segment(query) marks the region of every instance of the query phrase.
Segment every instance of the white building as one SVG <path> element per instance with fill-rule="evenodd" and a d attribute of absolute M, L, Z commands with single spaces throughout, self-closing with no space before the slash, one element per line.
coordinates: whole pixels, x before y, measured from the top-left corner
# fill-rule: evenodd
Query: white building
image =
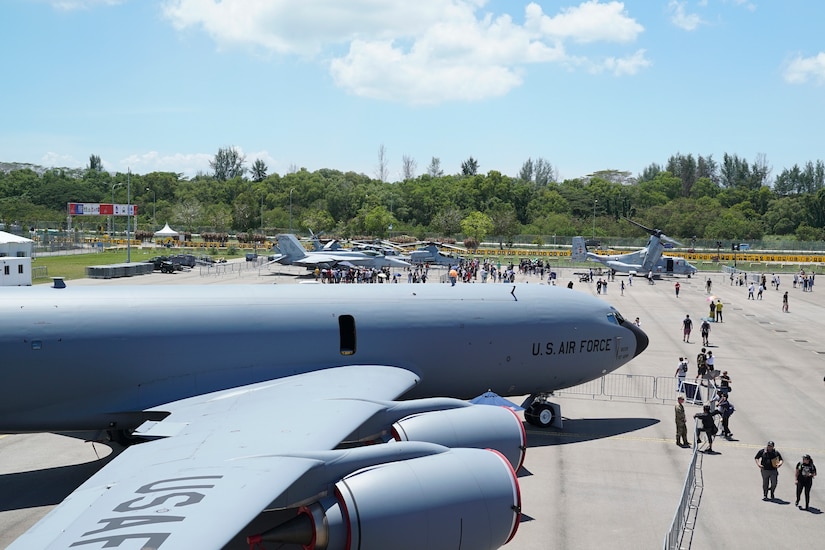
<path fill-rule="evenodd" d="M 32 261 L 33 241 L 27 238 L 0 231 L 0 286 L 32 286 Z"/>

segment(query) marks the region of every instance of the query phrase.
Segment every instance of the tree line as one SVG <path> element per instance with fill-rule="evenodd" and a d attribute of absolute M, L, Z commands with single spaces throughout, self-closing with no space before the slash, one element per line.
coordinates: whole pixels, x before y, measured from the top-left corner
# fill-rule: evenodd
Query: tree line
<path fill-rule="evenodd" d="M 407 234 L 418 238 L 463 236 L 478 241 L 487 237 L 510 243 L 516 235 L 559 236 L 584 235 L 630 237 L 643 235 L 641 230 L 620 220 L 625 216 L 677 238 L 721 240 L 760 239 L 772 235 L 808 241 L 825 240 L 825 164 L 819 160 L 783 169 L 775 178 L 764 154 L 751 161 L 726 153 L 719 162 L 711 156 L 674 154 L 663 164 L 652 163 L 636 176 L 624 171 L 606 170 L 561 182 L 553 165 L 546 158 L 527 159 L 515 177 L 493 169 L 483 172 L 479 160 L 469 156 L 455 174 L 447 174 L 438 158 L 432 158 L 424 174 L 416 175 L 417 162 L 405 154 L 401 179 L 389 182 L 386 152 L 382 145 L 375 176 L 324 168 L 314 171 L 292 168 L 285 174 L 270 173 L 260 158 L 250 164 L 234 147 L 221 148 L 210 163 L 211 172 L 188 178 L 170 171 L 130 175 L 131 203 L 139 205 L 139 227 L 157 229 L 167 222 L 184 231 L 264 233 L 314 231 L 345 237 Z M 65 228 L 67 202 L 127 202 L 126 174 L 106 172 L 98 156 L 93 154 L 86 169 L 37 169 L 29 167 L 0 172 L 0 221 L 8 225 Z M 86 229 L 104 229 L 105 221 L 95 218 L 76 217 L 72 225 Z"/>

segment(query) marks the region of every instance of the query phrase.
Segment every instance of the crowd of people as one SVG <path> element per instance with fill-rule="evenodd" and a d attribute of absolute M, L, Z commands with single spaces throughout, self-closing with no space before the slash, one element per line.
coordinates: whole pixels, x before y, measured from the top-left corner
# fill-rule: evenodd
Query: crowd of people
<path fill-rule="evenodd" d="M 729 440 L 733 437 L 730 425 L 731 418 L 736 409 L 730 399 L 732 380 L 727 370 L 718 371 L 713 351 L 706 349 L 709 344 L 710 322 L 722 322 L 722 302 L 715 297 L 710 297 L 708 315 L 701 324 L 703 345 L 696 359 L 696 376 L 692 383 L 688 383 L 689 358 L 680 355 L 675 373 L 678 397 L 675 407 L 676 444 L 681 447 L 689 447 L 687 417 L 684 406 L 686 399 L 702 405 L 702 410 L 693 415 L 695 423 L 694 437 L 698 446 L 704 440 L 708 443 L 702 452 L 713 453 L 714 438 L 719 434 Z M 757 452 L 754 460 L 761 473 L 763 500 L 774 500 L 779 470 L 784 463 L 781 453 L 776 449 L 773 441 L 769 441 L 765 447 Z M 811 489 L 816 473 L 816 467 L 810 454 L 804 454 L 794 469 L 794 482 L 796 489 L 795 505 L 803 510 L 809 510 Z M 762 300 L 769 283 L 774 291 L 780 292 L 781 276 L 773 273 L 769 279 L 765 274 L 753 278 L 749 284 L 746 272 L 736 276 L 730 275 L 732 285 L 747 286 L 747 300 Z M 800 288 L 804 291 L 812 291 L 815 275 L 801 271 L 793 275 L 793 288 Z M 688 343 L 693 325 L 690 315 L 686 315 L 681 324 L 683 342 Z M 782 295 L 782 310 L 788 313 L 788 292 L 786 289 Z M 712 286 L 711 278 L 707 278 L 705 285 L 706 292 L 710 294 Z M 707 400 L 702 403 L 701 390 L 707 391 Z M 676 283 L 676 296 L 679 296 L 679 283 Z M 800 504 L 804 497 L 804 505 Z"/>

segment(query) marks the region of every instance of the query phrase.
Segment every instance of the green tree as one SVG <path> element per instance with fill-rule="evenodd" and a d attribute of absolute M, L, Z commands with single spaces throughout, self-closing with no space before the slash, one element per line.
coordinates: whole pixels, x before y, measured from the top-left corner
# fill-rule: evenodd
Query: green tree
<path fill-rule="evenodd" d="M 444 172 L 441 167 L 441 163 L 440 158 L 436 157 L 432 157 L 430 164 L 427 169 L 427 174 L 432 178 L 439 178 L 443 176 Z"/>
<path fill-rule="evenodd" d="M 302 227 L 309 229 L 318 234 L 327 232 L 333 229 L 336 223 L 334 218 L 330 215 L 328 211 L 320 209 L 309 209 L 304 212 L 301 222 Z"/>
<path fill-rule="evenodd" d="M 103 172 L 103 166 L 102 161 L 100 156 L 94 154 L 90 155 L 88 169 L 90 171 L 99 172 Z"/>
<path fill-rule="evenodd" d="M 388 235 L 389 227 L 393 222 L 393 217 L 384 207 L 379 205 L 372 208 L 364 217 L 364 228 L 368 234 L 380 238 L 384 238 Z"/>
<path fill-rule="evenodd" d="M 503 248 L 503 243 L 505 239 L 508 243 L 512 242 L 520 226 L 517 219 L 515 210 L 511 204 L 502 202 L 500 199 L 496 199 L 487 211 L 487 214 L 492 223 L 492 228 L 491 233 L 499 237 L 499 249 Z"/>
<path fill-rule="evenodd" d="M 256 159 L 253 164 L 251 170 L 251 179 L 256 182 L 262 182 L 267 176 L 268 167 L 262 159 Z"/>
<path fill-rule="evenodd" d="M 465 176 L 475 176 L 478 172 L 479 164 L 477 160 L 471 156 L 461 164 L 461 174 Z"/>
<path fill-rule="evenodd" d="M 445 236 L 450 236 L 462 230 L 461 219 L 461 214 L 459 210 L 453 207 L 449 207 L 439 211 L 433 218 L 431 224 L 430 224 L 433 229 Z"/>
<path fill-rule="evenodd" d="M 215 180 L 224 181 L 243 176 L 246 172 L 245 163 L 246 158 L 240 152 L 236 147 L 228 147 L 224 148 L 220 148 L 210 163 Z"/>
<path fill-rule="evenodd" d="M 494 227 L 493 223 L 489 216 L 481 212 L 473 211 L 460 222 L 462 232 L 473 239 L 477 244 L 483 242 L 484 238 L 493 231 Z"/>

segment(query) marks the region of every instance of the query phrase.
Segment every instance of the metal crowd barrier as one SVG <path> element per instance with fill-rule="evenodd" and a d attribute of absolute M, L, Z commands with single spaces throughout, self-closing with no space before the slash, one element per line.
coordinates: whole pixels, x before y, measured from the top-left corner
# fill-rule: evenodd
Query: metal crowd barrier
<path fill-rule="evenodd" d="M 576 386 L 556 391 L 555 394 L 569 396 L 576 396 L 596 398 L 603 398 L 608 400 L 619 399 L 639 400 L 645 402 L 659 402 L 663 404 L 669 402 L 674 402 L 678 396 L 678 381 L 676 377 L 656 377 L 647 375 L 617 374 L 608 374 L 601 378 Z"/>
<path fill-rule="evenodd" d="M 686 547 L 682 545 L 686 530 L 693 528 L 703 487 L 702 480 L 702 456 L 698 451 L 698 446 L 696 442 L 696 426 L 694 426 L 694 443 L 692 457 L 688 469 L 679 502 L 669 530 L 664 539 L 663 550 L 679 550 L 685 547 L 690 549 L 690 541 Z"/>

